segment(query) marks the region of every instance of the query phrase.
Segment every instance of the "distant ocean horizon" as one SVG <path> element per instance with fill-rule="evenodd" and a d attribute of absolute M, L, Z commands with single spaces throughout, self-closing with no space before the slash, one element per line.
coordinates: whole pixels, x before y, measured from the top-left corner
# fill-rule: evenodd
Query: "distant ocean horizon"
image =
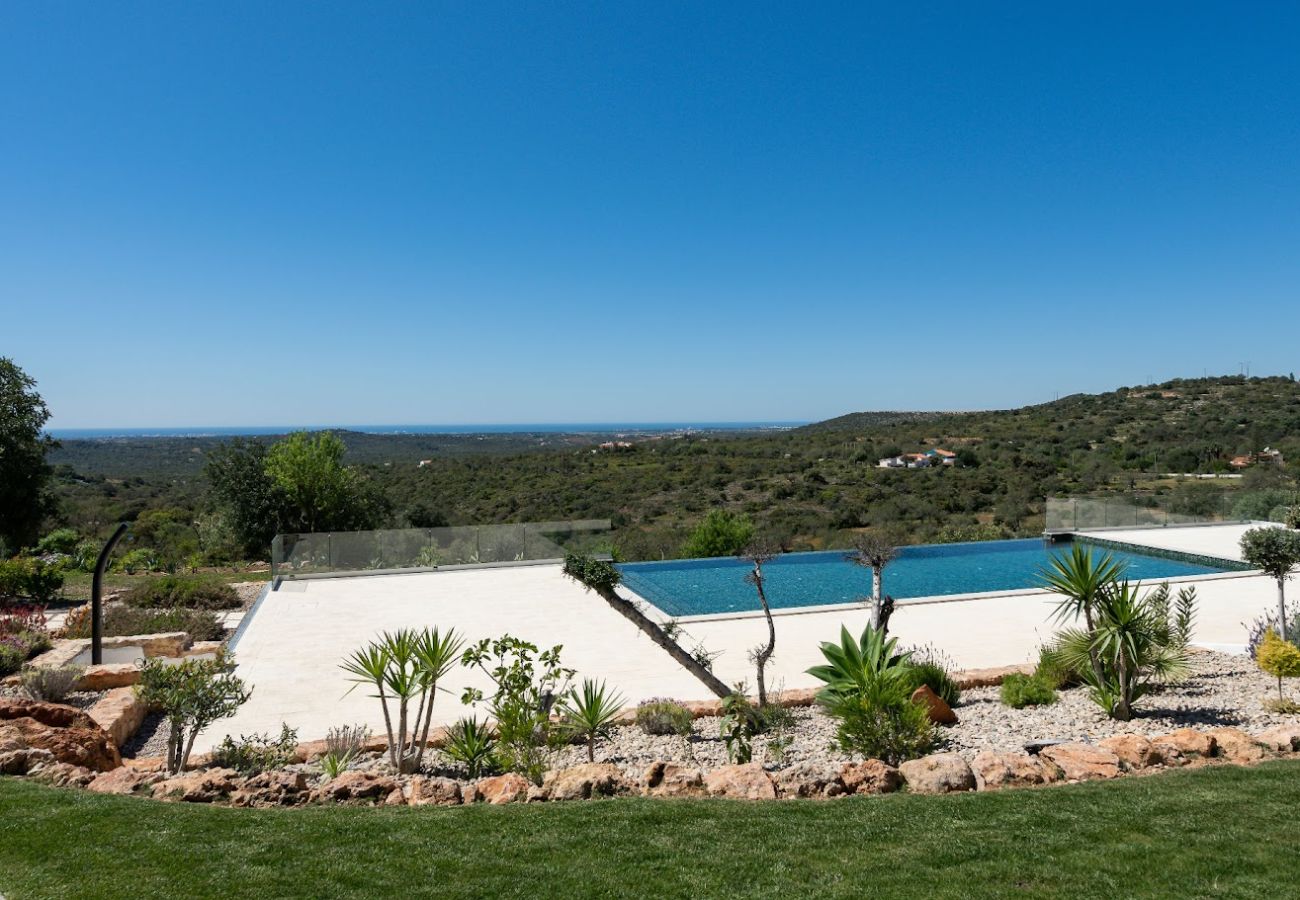
<path fill-rule="evenodd" d="M 516 423 L 496 424 L 314 425 L 218 426 L 67 428 L 48 429 L 46 433 L 55 439 L 82 440 L 121 438 L 265 436 L 286 434 L 297 431 L 335 430 L 372 434 L 453 434 L 457 435 L 535 433 L 652 433 L 696 431 L 743 430 L 781 430 L 808 424 L 803 421 L 783 421 L 747 422 L 649 422 L 595 423 Z"/>

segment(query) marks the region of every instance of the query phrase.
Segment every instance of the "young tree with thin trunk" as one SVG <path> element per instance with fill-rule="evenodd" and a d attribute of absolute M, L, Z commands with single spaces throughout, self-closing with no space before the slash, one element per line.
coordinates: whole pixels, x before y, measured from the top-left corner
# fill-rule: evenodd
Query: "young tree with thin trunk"
<path fill-rule="evenodd" d="M 1288 622 L 1284 589 L 1285 582 L 1300 562 L 1300 533 L 1277 527 L 1262 527 L 1248 530 L 1239 541 L 1242 555 L 1246 562 L 1275 579 L 1278 587 L 1278 634 L 1284 641 L 1295 637 L 1287 633 Z"/>
<path fill-rule="evenodd" d="M 765 677 L 765 666 L 773 655 L 776 639 L 774 622 L 765 589 L 764 565 L 776 558 L 780 552 L 778 547 L 760 541 L 750 544 L 741 554 L 751 565 L 752 569 L 745 577 L 746 581 L 755 587 L 761 608 L 764 614 L 768 631 L 767 643 L 754 648 L 751 652 L 751 659 L 756 667 L 756 678 L 759 708 L 768 706 L 768 700 Z"/>
<path fill-rule="evenodd" d="M 883 572 L 886 566 L 899 556 L 897 548 L 884 538 L 869 533 L 861 535 L 856 539 L 853 552 L 848 555 L 849 561 L 871 570 L 873 583 L 871 600 L 873 606 L 871 624 L 875 630 L 886 631 L 888 616 L 892 609 L 892 603 L 887 603 L 883 594 Z"/>

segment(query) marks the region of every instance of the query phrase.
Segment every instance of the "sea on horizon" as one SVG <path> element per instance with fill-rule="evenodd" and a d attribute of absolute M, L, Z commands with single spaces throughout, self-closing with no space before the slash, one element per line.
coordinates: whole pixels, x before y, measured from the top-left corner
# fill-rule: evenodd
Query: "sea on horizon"
<path fill-rule="evenodd" d="M 299 431 L 335 430 L 374 434 L 454 434 L 573 433 L 577 434 L 640 433 L 655 433 L 697 431 L 789 429 L 807 423 L 803 422 L 773 422 L 562 423 L 452 424 L 360 425 L 185 426 L 173 427 L 61 428 L 48 429 L 46 433 L 52 438 L 66 440 L 88 440 L 118 438 L 274 436 Z"/>

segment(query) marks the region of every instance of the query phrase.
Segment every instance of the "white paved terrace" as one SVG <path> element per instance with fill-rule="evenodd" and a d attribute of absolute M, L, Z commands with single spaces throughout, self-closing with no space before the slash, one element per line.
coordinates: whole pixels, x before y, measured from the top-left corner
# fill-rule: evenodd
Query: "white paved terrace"
<path fill-rule="evenodd" d="M 254 687 L 252 699 L 231 719 L 219 723 L 198 739 L 197 749 L 207 749 L 224 736 L 277 731 L 283 721 L 298 729 L 302 740 L 321 738 L 330 726 L 362 722 L 381 730 L 380 706 L 363 686 L 353 691 L 339 663 L 352 651 L 384 630 L 426 626 L 453 627 L 471 640 L 510 633 L 544 647 L 563 643 L 562 659 L 582 675 L 607 680 L 631 703 L 657 696 L 704 700 L 708 691 L 635 627 L 594 595 L 563 576 L 557 564 L 416 574 L 325 579 L 287 583 L 261 601 L 234 648 L 241 676 Z M 1006 665 L 1035 659 L 1039 645 L 1052 633 L 1050 596 L 1039 591 L 1010 595 L 900 604 L 890 627 L 904 645 L 934 644 L 962 668 Z M 1245 623 L 1273 607 L 1276 583 L 1258 575 L 1194 577 L 1200 599 L 1196 641 L 1229 649 L 1245 642 Z M 841 624 L 858 633 L 868 619 L 865 608 L 843 606 L 809 612 L 789 611 L 777 616 L 777 644 L 769 681 L 790 689 L 816 685 L 804 670 L 822 661 L 817 646 L 837 637 Z M 756 615 L 688 622 L 682 644 L 721 651 L 714 668 L 728 684 L 753 678 L 747 652 L 766 636 L 762 619 Z M 1114 539 L 1223 557 L 1239 538 L 1240 526 L 1221 526 L 1224 530 L 1175 528 L 1106 533 Z M 443 725 L 469 712 L 459 704 L 459 693 L 468 682 L 486 686 L 486 681 L 458 667 L 437 702 L 434 722 Z"/>

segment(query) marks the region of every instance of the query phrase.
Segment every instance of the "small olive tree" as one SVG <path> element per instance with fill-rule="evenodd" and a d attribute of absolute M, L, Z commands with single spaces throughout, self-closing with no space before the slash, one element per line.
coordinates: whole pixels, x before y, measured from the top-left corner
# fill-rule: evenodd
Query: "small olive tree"
<path fill-rule="evenodd" d="M 855 540 L 854 549 L 848 556 L 848 560 L 872 571 L 873 584 L 871 600 L 873 605 L 871 622 L 872 628 L 883 632 L 887 630 L 888 618 L 892 608 L 892 603 L 887 603 L 882 592 L 883 572 L 886 566 L 899 556 L 897 548 L 884 538 L 871 534 L 862 534 Z"/>
<path fill-rule="evenodd" d="M 1292 637 L 1286 633 L 1287 617 L 1284 584 L 1300 561 L 1300 533 L 1277 527 L 1260 527 L 1248 531 L 1241 537 L 1240 546 L 1244 560 L 1276 580 L 1278 587 L 1278 604 L 1280 636 L 1284 641 Z"/>
<path fill-rule="evenodd" d="M 174 665 L 157 658 L 144 661 L 136 691 L 141 700 L 151 708 L 160 709 L 167 719 L 169 726 L 167 758 L 167 772 L 174 774 L 181 772 L 187 764 L 196 736 L 212 723 L 235 714 L 239 707 L 249 699 L 251 692 L 240 678 L 233 674 L 234 662 L 230 656 L 220 656 L 212 660 L 190 659 Z"/>
<path fill-rule="evenodd" d="M 749 656 L 756 666 L 756 679 L 759 708 L 764 709 L 769 705 L 765 677 L 765 666 L 774 653 L 776 636 L 773 617 L 765 589 L 764 565 L 773 560 L 779 555 L 779 548 L 761 541 L 750 544 L 740 555 L 752 565 L 751 571 L 745 575 L 745 580 L 755 587 L 760 605 L 766 621 L 768 636 L 766 644 L 754 648 Z"/>

